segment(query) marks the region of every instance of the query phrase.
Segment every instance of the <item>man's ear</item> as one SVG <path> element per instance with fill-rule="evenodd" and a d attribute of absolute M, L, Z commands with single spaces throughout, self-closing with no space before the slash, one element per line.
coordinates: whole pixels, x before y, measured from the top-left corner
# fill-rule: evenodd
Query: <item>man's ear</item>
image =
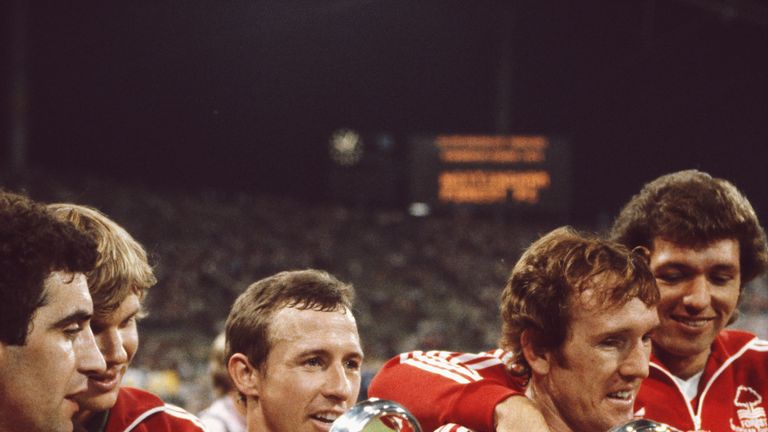
<path fill-rule="evenodd" d="M 239 393 L 249 398 L 258 399 L 260 386 L 261 375 L 258 369 L 253 366 L 245 354 L 239 353 L 235 353 L 230 358 L 227 364 L 228 372 L 233 383 Z"/>
<path fill-rule="evenodd" d="M 530 367 L 532 372 L 539 375 L 545 375 L 549 372 L 552 360 L 551 355 L 548 351 L 537 346 L 535 334 L 533 331 L 528 330 L 524 330 L 521 335 L 521 339 L 520 339 L 523 355 Z"/>

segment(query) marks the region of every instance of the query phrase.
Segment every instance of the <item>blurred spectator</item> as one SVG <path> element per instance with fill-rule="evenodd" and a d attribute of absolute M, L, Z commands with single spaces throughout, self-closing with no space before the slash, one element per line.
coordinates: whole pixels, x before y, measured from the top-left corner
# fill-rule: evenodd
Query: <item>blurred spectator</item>
<path fill-rule="evenodd" d="M 218 398 L 208 407 L 198 415 L 209 432 L 245 432 L 246 428 L 245 415 L 245 408 L 241 402 L 238 393 L 234 388 L 227 370 L 227 363 L 228 359 L 225 354 L 225 333 L 220 333 L 214 340 L 211 349 L 209 364 L 212 383 Z"/>

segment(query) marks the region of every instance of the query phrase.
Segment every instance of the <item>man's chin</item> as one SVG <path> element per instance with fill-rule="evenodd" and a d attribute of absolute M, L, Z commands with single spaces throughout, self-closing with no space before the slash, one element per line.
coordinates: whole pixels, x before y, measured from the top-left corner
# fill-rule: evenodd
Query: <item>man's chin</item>
<path fill-rule="evenodd" d="M 578 431 L 609 431 L 612 427 L 625 422 L 602 418 L 592 418 L 594 419 L 589 419 L 584 422 L 579 422 L 579 424 L 570 424 L 569 426 L 571 430 Z"/>
<path fill-rule="evenodd" d="M 118 392 L 114 391 L 105 394 L 95 395 L 87 395 L 77 399 L 82 411 L 101 412 L 109 410 L 114 406 L 117 400 Z"/>
<path fill-rule="evenodd" d="M 662 340 L 654 345 L 654 353 L 661 354 L 662 358 L 665 354 L 675 357 L 679 357 L 686 358 L 696 356 L 709 349 L 711 345 L 711 337 L 705 337 L 701 336 L 693 339 L 684 337 L 669 337 Z"/>
<path fill-rule="evenodd" d="M 633 413 L 630 412 L 628 415 L 620 415 L 608 417 L 599 420 L 600 422 L 597 428 L 592 430 L 606 431 L 614 427 L 628 422 L 633 419 Z"/>
<path fill-rule="evenodd" d="M 633 419 L 634 415 L 634 407 L 633 401 L 628 401 L 615 404 L 612 403 L 602 408 L 605 408 L 593 413 L 596 428 L 592 430 L 606 431 L 613 427 L 627 422 Z"/>
<path fill-rule="evenodd" d="M 607 431 L 617 425 L 625 423 L 633 418 L 633 409 L 618 409 L 614 406 L 604 405 L 599 408 L 581 411 L 577 416 L 563 419 L 568 426 L 573 430 L 580 431 Z"/>

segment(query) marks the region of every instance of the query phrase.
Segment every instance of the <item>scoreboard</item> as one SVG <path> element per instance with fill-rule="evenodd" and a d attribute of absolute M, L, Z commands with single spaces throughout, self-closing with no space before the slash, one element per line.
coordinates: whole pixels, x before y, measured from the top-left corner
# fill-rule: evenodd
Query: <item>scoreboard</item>
<path fill-rule="evenodd" d="M 479 206 L 507 205 L 516 208 L 554 215 L 566 214 L 569 210 L 571 181 L 569 148 L 564 140 L 553 137 L 538 135 L 437 135 L 413 137 L 409 140 L 410 156 L 409 194 L 411 202 L 422 202 L 432 206 L 472 205 Z"/>

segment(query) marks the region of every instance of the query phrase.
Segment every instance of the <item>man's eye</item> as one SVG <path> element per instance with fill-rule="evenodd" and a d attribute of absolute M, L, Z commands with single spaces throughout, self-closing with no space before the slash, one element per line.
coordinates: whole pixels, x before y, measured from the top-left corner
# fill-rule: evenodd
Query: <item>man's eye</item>
<path fill-rule="evenodd" d="M 125 328 L 135 323 L 136 321 L 136 315 L 134 315 L 121 322 L 120 327 L 121 328 Z"/>
<path fill-rule="evenodd" d="M 710 275 L 710 279 L 714 284 L 721 285 L 725 285 L 732 281 L 734 277 L 729 274 L 716 274 L 711 276 Z"/>
<path fill-rule="evenodd" d="M 347 360 L 345 363 L 346 368 L 352 370 L 359 370 L 361 366 L 361 362 L 358 360 Z"/>
<path fill-rule="evenodd" d="M 661 281 L 665 283 L 671 284 L 676 283 L 682 281 L 685 277 L 683 273 L 679 272 L 667 272 L 661 273 L 656 275 L 656 279 Z"/>
<path fill-rule="evenodd" d="M 653 334 L 654 333 L 650 332 L 643 335 L 642 339 L 643 343 L 651 343 L 652 338 Z"/>
<path fill-rule="evenodd" d="M 319 367 L 323 365 L 323 363 L 321 359 L 316 357 L 312 358 L 308 359 L 303 363 L 307 366 L 314 367 Z"/>
<path fill-rule="evenodd" d="M 64 328 L 64 332 L 69 338 L 73 339 L 78 336 L 77 335 L 83 331 L 84 327 L 84 325 L 80 323 L 73 323 Z"/>
<path fill-rule="evenodd" d="M 605 347 L 609 347 L 613 348 L 616 347 L 620 347 L 623 343 L 624 342 L 620 339 L 616 338 L 608 338 L 601 341 L 600 344 L 601 345 Z"/>

